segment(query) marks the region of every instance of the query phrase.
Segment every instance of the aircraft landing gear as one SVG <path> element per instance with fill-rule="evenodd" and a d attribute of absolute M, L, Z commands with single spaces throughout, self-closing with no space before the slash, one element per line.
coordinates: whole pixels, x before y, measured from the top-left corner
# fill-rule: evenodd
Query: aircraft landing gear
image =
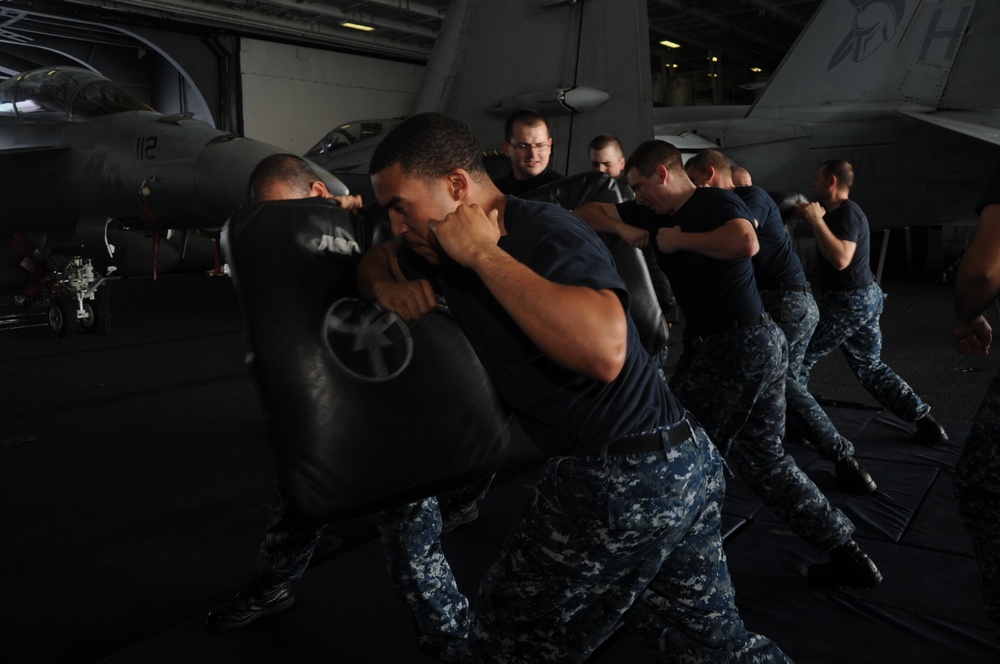
<path fill-rule="evenodd" d="M 62 296 L 54 298 L 48 309 L 47 316 L 47 321 L 52 334 L 57 338 L 64 338 L 72 334 L 75 329 L 76 312 L 69 298 Z"/>
<path fill-rule="evenodd" d="M 110 305 L 107 290 L 96 291 L 94 300 L 83 300 L 82 305 L 85 316 L 79 317 L 79 322 L 84 332 L 91 334 L 97 334 L 106 335 L 111 333 Z"/>
<path fill-rule="evenodd" d="M 48 310 L 47 321 L 50 329 L 55 337 L 63 338 L 74 333 L 78 322 L 83 331 L 92 334 L 109 334 L 111 330 L 110 319 L 110 307 L 106 289 L 98 291 L 98 287 L 105 281 L 105 277 L 97 277 L 89 259 L 74 257 L 69 262 L 64 271 L 64 276 L 53 290 L 60 294 L 53 294 Z"/>

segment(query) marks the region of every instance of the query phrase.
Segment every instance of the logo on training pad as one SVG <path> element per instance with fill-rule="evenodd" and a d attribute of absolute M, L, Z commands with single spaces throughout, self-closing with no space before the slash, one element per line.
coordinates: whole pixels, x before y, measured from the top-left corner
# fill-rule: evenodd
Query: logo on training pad
<path fill-rule="evenodd" d="M 347 232 L 339 228 L 334 229 L 335 235 L 323 235 L 318 239 L 313 239 L 312 243 L 315 249 L 320 252 L 329 252 L 344 255 L 360 254 L 361 250 L 358 244 Z"/>
<path fill-rule="evenodd" d="M 351 298 L 343 298 L 332 304 L 324 319 L 323 339 L 332 358 L 344 371 L 358 379 L 371 382 L 380 382 L 389 380 L 400 374 L 410 363 L 413 351 L 413 342 L 408 326 L 396 314 L 385 312 L 364 301 Z"/>

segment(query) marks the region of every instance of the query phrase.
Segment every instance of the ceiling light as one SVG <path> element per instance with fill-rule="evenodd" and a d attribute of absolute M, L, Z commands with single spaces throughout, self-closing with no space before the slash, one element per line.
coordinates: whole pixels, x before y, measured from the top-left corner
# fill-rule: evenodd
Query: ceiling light
<path fill-rule="evenodd" d="M 368 32 L 374 31 L 376 29 L 374 27 L 362 24 L 347 21 L 343 21 L 339 24 L 344 27 L 361 31 Z"/>
<path fill-rule="evenodd" d="M 666 40 L 665 40 L 658 42 L 662 45 L 669 48 L 680 48 L 680 44 L 678 44 L 674 42 Z"/>

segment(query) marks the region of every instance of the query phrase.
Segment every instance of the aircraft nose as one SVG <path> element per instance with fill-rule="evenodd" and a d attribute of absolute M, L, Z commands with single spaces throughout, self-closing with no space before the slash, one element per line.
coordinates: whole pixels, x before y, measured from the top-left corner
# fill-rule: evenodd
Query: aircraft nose
<path fill-rule="evenodd" d="M 215 138 L 206 143 L 196 165 L 197 190 L 211 217 L 220 227 L 236 209 L 249 201 L 249 182 L 252 171 L 262 159 L 273 154 L 290 152 L 278 147 L 232 134 Z M 314 165 L 315 170 L 333 195 L 345 195 L 349 193 L 346 186 L 330 173 Z"/>

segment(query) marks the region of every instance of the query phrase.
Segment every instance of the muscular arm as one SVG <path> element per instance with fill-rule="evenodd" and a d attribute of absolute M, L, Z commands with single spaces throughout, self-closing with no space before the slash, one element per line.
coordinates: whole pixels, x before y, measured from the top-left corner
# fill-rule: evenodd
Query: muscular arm
<path fill-rule="evenodd" d="M 431 222 L 431 227 L 443 249 L 457 262 L 475 272 L 521 329 L 553 361 L 576 373 L 607 382 L 615 379 L 623 367 L 626 354 L 627 318 L 619 297 L 611 290 L 596 290 L 588 287 L 559 284 L 546 279 L 512 257 L 498 246 L 499 232 L 495 210 L 488 216 L 479 206 L 461 206 L 442 220 Z"/>
<path fill-rule="evenodd" d="M 1000 204 L 984 206 L 975 236 L 962 259 L 956 275 L 955 288 L 955 309 L 956 317 L 953 333 L 953 340 L 960 352 L 985 355 L 988 351 L 992 335 L 991 327 L 982 314 L 1000 292 Z"/>
<path fill-rule="evenodd" d="M 801 208 L 802 214 L 812 227 L 819 251 L 828 262 L 838 271 L 847 268 L 853 259 L 857 246 L 855 242 L 840 239 L 834 235 L 824 220 L 825 213 L 821 205 L 817 202 L 813 202 Z"/>
<path fill-rule="evenodd" d="M 657 248 L 664 253 L 673 253 L 677 251 L 687 251 L 697 253 L 720 260 L 738 260 L 754 256 L 759 250 L 759 242 L 751 220 L 740 218 L 734 218 L 714 230 L 705 232 L 685 232 L 678 226 L 660 228 L 657 234 Z"/>
<path fill-rule="evenodd" d="M 647 246 L 649 239 L 649 234 L 646 230 L 624 223 L 618 213 L 616 206 L 612 204 L 596 202 L 589 202 L 576 209 L 574 213 L 596 232 L 614 234 L 618 235 L 631 246 L 641 248 Z"/>
<path fill-rule="evenodd" d="M 405 320 L 413 320 L 434 309 L 437 303 L 437 297 L 427 279 L 407 280 L 400 270 L 397 259 L 398 241 L 391 241 L 373 246 L 360 262 L 357 273 L 357 280 L 359 291 L 364 298 L 379 305 L 383 310 L 393 312 Z"/>

